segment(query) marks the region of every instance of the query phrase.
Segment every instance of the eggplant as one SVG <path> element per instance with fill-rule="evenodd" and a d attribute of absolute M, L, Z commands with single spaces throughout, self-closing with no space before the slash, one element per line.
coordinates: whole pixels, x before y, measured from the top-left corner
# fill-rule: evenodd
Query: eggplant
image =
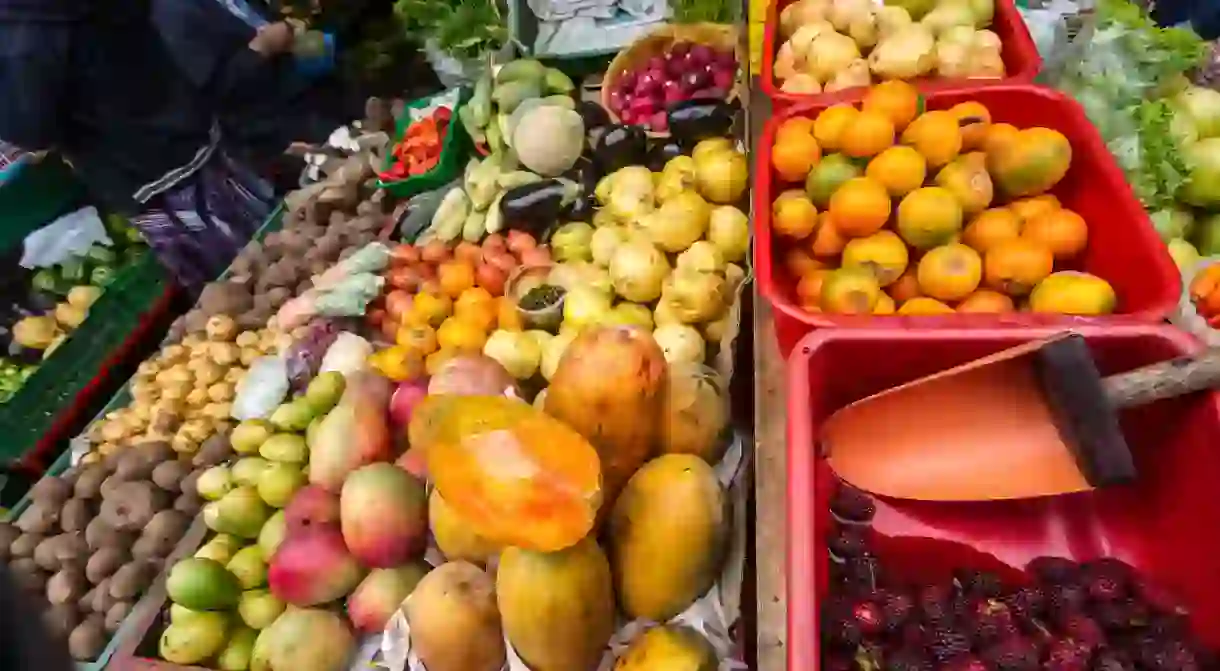
<path fill-rule="evenodd" d="M 593 156 L 599 170 L 604 174 L 609 174 L 629 165 L 641 165 L 645 162 L 647 151 L 647 137 L 643 129 L 637 126 L 623 125 L 610 125 L 601 136 L 594 151 Z"/>
<path fill-rule="evenodd" d="M 596 205 L 591 191 L 583 194 L 574 201 L 569 206 L 563 216 L 566 221 L 586 222 L 591 222 L 596 211 Z"/>
<path fill-rule="evenodd" d="M 556 224 L 563 214 L 575 201 L 583 196 L 583 190 L 580 185 L 567 179 L 555 178 L 513 188 L 504 193 L 500 202 L 501 215 L 507 228 L 532 234 L 540 243 L 544 238 L 546 232 Z"/>
<path fill-rule="evenodd" d="M 577 112 L 581 115 L 586 131 L 590 131 L 610 125 L 610 118 L 606 110 L 599 103 L 586 100 L 578 101 L 577 108 Z"/>
<path fill-rule="evenodd" d="M 585 194 L 591 194 L 595 191 L 596 186 L 602 175 L 593 161 L 586 157 L 582 156 L 577 161 L 575 165 L 570 169 L 562 174 L 561 177 L 572 181 L 580 185 Z"/>
<path fill-rule="evenodd" d="M 649 148 L 645 165 L 653 172 L 660 172 L 671 159 L 684 154 L 684 148 L 678 141 L 672 138 L 663 138 L 651 142 Z"/>
<path fill-rule="evenodd" d="M 708 138 L 723 137 L 730 135 L 739 105 L 718 100 L 696 98 L 676 103 L 668 109 L 667 116 L 671 136 L 686 147 L 692 147 L 699 142 Z"/>

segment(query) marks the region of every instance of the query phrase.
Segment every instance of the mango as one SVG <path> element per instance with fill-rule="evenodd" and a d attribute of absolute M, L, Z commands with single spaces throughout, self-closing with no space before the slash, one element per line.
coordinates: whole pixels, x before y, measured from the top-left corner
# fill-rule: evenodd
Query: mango
<path fill-rule="evenodd" d="M 615 663 L 614 671 L 714 671 L 719 668 L 718 661 L 714 649 L 702 635 L 685 626 L 662 625 L 649 629 L 632 641 L 626 650 Z"/>
<path fill-rule="evenodd" d="M 398 566 L 423 552 L 428 536 L 427 495 L 423 483 L 393 464 L 380 463 L 364 466 L 351 473 L 343 484 L 340 499 L 340 520 L 343 539 L 352 555 L 365 566 L 371 568 L 390 568 Z"/>
<path fill-rule="evenodd" d="M 1018 132 L 1012 139 L 989 149 L 987 153 L 987 169 L 999 190 L 1010 198 L 1035 195 L 1048 191 L 1066 175 L 1072 161 L 1072 148 L 1068 139 L 1056 130 L 1045 128 L 1029 128 Z"/>
<path fill-rule="evenodd" d="M 614 595 L 610 566 L 604 553 L 593 538 L 585 538 L 574 546 L 559 552 L 545 553 L 508 547 L 501 554 L 496 580 L 496 596 L 505 634 L 517 653 L 533 671 L 591 671 L 597 667 L 615 627 Z M 703 463 L 698 457 L 689 457 Z"/>
<path fill-rule="evenodd" d="M 404 604 L 406 617 L 411 627 L 411 646 L 429 671 L 500 671 L 505 662 L 506 653 L 496 601 L 496 588 L 491 578 L 481 569 L 468 562 L 447 562 L 422 578 Z"/>
<path fill-rule="evenodd" d="M 438 491 L 433 490 L 429 497 L 428 505 L 429 525 L 439 549 L 448 560 L 462 560 L 481 565 L 499 552 L 499 546 L 480 535 L 451 507 L 443 499 Z"/>
<path fill-rule="evenodd" d="M 725 551 L 728 526 L 726 496 L 711 466 L 695 455 L 668 454 L 649 462 L 632 478 L 616 503 L 609 521 L 609 553 L 621 609 L 631 618 L 643 618 L 656 622 L 666 622 L 682 612 L 710 589 L 719 575 Z"/>
<path fill-rule="evenodd" d="M 250 663 L 250 671 L 341 671 L 347 668 L 347 663 L 356 646 L 356 642 L 349 628 L 341 616 L 328 610 L 316 609 L 294 608 L 287 610 L 269 627 L 261 631 L 255 642 Z"/>
<path fill-rule="evenodd" d="M 1061 271 L 1049 275 L 1035 286 L 1030 296 L 1029 305 L 1031 311 L 1039 313 L 1052 313 L 1093 316 L 1111 314 L 1118 302 L 1114 289 L 1106 280 L 1088 273 L 1073 271 Z"/>

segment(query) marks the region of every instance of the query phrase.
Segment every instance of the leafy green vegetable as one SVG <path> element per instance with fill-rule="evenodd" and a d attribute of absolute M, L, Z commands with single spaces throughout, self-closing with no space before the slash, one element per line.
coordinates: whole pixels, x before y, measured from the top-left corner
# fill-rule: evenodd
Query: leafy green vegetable
<path fill-rule="evenodd" d="M 441 51 L 461 59 L 473 59 L 489 51 L 496 51 L 506 43 L 508 35 L 505 17 L 497 0 L 397 0 L 393 9 L 408 33 L 420 35 L 427 39 L 434 40 Z"/>
<path fill-rule="evenodd" d="M 1205 54 L 1205 43 L 1189 28 L 1160 28 L 1136 5 L 1126 0 L 1101 0 L 1097 5 L 1095 30 L 1091 34 L 1086 30 L 1078 39 L 1087 40 L 1077 57 L 1070 59 L 1057 80 L 1048 83 L 1076 97 L 1120 164 L 1136 194 L 1148 210 L 1155 211 L 1172 206 L 1177 189 L 1186 181 L 1189 170 L 1172 127 L 1174 110 L 1162 97 L 1173 94 L 1184 81 L 1183 74 L 1200 63 Z"/>
<path fill-rule="evenodd" d="M 670 0 L 670 4 L 676 23 L 691 23 L 706 22 L 731 24 L 739 22 L 743 3 L 739 1 L 729 0 Z"/>

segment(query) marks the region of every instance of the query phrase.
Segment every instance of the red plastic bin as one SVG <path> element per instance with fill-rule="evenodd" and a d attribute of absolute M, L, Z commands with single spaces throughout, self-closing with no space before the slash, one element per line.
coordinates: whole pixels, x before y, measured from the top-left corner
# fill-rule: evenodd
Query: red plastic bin
<path fill-rule="evenodd" d="M 953 567 L 994 570 L 1017 584 L 1023 575 L 1021 568 L 1034 557 L 1051 554 L 1081 561 L 1104 556 L 1122 558 L 1189 607 L 1196 632 L 1211 648 L 1220 645 L 1220 574 L 1215 571 L 1216 536 L 1205 531 L 1220 524 L 1220 501 L 1215 495 L 1220 456 L 1213 443 L 1220 426 L 1220 394 L 1210 393 L 1123 412 L 1121 421 L 1141 476 L 1135 485 L 1088 493 L 1021 501 L 974 503 L 934 503 L 878 499 L 873 528 L 874 549 L 888 574 L 911 583 L 946 579 Z M 886 389 L 1058 331 L 1051 329 L 934 330 L 843 329 L 812 332 L 794 350 L 788 373 L 788 429 L 787 670 L 816 671 L 819 667 L 819 605 L 829 584 L 825 538 L 833 523 L 828 506 L 835 478 L 824 460 L 818 459 L 815 444 L 822 423 L 840 407 Z M 1202 346 L 1189 336 L 1168 326 L 1130 324 L 1073 329 L 1086 337 L 1104 375 L 1201 350 Z"/>
<path fill-rule="evenodd" d="M 1022 17 L 1012 0 L 996 0 L 993 22 L 989 28 L 1000 37 L 1002 45 L 1002 57 L 1007 75 L 1004 79 L 952 79 L 924 78 L 914 82 L 920 90 L 925 92 L 964 87 L 984 86 L 999 82 L 1030 82 L 1039 73 L 1042 62 L 1035 43 Z M 764 29 L 760 83 L 762 90 L 771 100 L 774 108 L 778 111 L 796 104 L 811 103 L 832 103 L 861 97 L 865 89 L 861 87 L 820 94 L 795 94 L 782 91 L 774 76 L 774 62 L 782 41 L 779 31 L 779 19 L 782 9 L 798 0 L 774 0 L 769 7 Z"/>
<path fill-rule="evenodd" d="M 754 170 L 755 270 L 760 291 L 773 307 L 780 350 L 786 355 L 802 335 L 815 328 L 842 327 L 934 328 L 1064 325 L 1122 321 L 1161 322 L 1178 306 L 1181 279 L 1167 251 L 1096 129 L 1076 102 L 1055 91 L 1031 85 L 1012 84 L 965 91 L 942 91 L 927 96 L 928 109 L 946 109 L 963 101 L 976 100 L 988 107 L 995 122 L 1006 122 L 1021 128 L 1041 126 L 1057 129 L 1066 136 L 1073 146 L 1073 160 L 1066 176 L 1052 191 L 1065 206 L 1081 214 L 1089 223 L 1090 243 L 1075 269 L 1094 273 L 1110 282 L 1120 299 L 1114 315 L 1094 317 L 1023 313 L 1000 315 L 883 316 L 812 314 L 802 310 L 792 297 L 796 282 L 784 266 L 782 256 L 790 242 L 781 242 L 771 234 L 771 202 L 783 189 L 798 187 L 780 182 L 771 168 L 771 147 L 779 125 L 792 116 L 815 116 L 829 104 L 796 107 L 767 121 L 756 154 Z"/>

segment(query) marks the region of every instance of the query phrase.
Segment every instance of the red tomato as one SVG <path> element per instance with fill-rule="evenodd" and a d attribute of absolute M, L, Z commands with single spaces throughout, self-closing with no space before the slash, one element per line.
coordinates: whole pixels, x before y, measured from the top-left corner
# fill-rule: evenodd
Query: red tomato
<path fill-rule="evenodd" d="M 402 321 L 403 317 L 410 311 L 413 303 L 413 295 L 403 290 L 395 290 L 386 295 L 386 311 L 390 321 L 397 323 Z"/>

